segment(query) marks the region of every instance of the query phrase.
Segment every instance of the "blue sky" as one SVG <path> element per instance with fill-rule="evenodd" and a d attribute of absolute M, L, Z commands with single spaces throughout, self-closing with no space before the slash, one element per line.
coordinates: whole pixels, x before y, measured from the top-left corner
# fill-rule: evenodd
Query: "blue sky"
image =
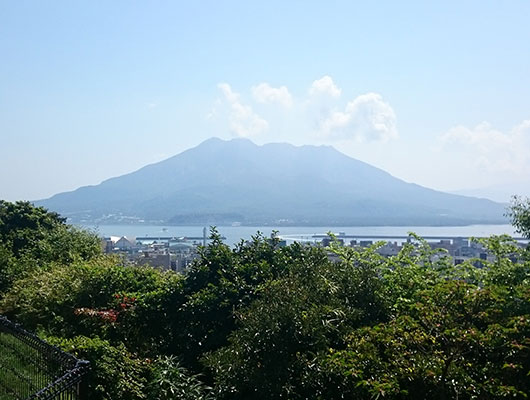
<path fill-rule="evenodd" d="M 228 138 L 244 136 L 258 143 L 326 144 L 383 169 L 400 178 L 437 189 L 456 190 L 510 183 L 530 183 L 530 1 L 367 2 L 341 1 L 266 1 L 189 1 L 93 1 L 89 2 L 0 0 L 0 198 L 11 200 L 41 198 L 126 173 L 180 152 L 212 136 Z"/>

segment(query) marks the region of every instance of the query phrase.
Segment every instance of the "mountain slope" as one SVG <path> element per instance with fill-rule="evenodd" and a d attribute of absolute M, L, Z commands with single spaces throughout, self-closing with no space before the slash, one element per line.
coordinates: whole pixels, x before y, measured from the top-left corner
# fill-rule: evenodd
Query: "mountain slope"
<path fill-rule="evenodd" d="M 452 193 L 466 196 L 470 196 L 484 198 L 499 202 L 509 202 L 512 196 L 515 195 L 530 197 L 530 180 L 524 182 L 499 184 L 491 186 L 471 189 L 465 189 L 452 192 Z"/>
<path fill-rule="evenodd" d="M 102 216 L 120 214 L 140 218 L 145 220 L 179 224 L 204 223 L 220 224 L 238 221 L 247 224 L 275 224 L 282 223 L 316 225 L 374 224 L 378 225 L 419 224 L 438 225 L 504 222 L 503 205 L 487 200 L 442 193 L 400 180 L 381 170 L 347 156 L 328 146 L 305 146 L 297 147 L 287 144 L 272 144 L 257 146 L 248 140 L 240 139 L 225 141 L 214 138 L 164 161 L 144 167 L 132 173 L 109 179 L 96 186 L 83 187 L 71 192 L 62 193 L 37 203 L 77 220 L 82 218 L 102 222 Z"/>

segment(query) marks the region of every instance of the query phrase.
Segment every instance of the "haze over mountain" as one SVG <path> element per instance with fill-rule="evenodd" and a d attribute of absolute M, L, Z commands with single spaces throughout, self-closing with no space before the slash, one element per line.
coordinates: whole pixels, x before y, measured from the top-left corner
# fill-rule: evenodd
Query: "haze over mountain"
<path fill-rule="evenodd" d="M 74 191 L 57 194 L 48 199 L 34 202 L 73 219 L 101 223 L 111 223 L 124 220 L 171 224 L 229 224 L 236 221 L 249 225 L 443 225 L 485 223 L 504 223 L 504 205 L 488 200 L 443 193 L 400 180 L 382 170 L 347 156 L 328 146 L 295 146 L 288 144 L 276 143 L 259 146 L 246 139 L 223 140 L 212 138 L 193 148 L 160 162 L 146 166 L 134 172 L 107 180 L 98 185 L 82 187 Z"/>
<path fill-rule="evenodd" d="M 530 197 L 530 180 L 525 182 L 513 183 L 507 183 L 478 188 L 466 189 L 450 192 L 456 194 L 484 198 L 499 202 L 509 202 L 512 196 L 514 195 Z"/>

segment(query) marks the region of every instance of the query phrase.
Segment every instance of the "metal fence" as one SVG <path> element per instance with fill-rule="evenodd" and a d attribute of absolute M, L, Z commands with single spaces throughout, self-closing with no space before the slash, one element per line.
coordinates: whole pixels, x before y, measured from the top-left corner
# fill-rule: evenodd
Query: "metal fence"
<path fill-rule="evenodd" d="M 64 352 L 57 348 L 48 344 L 33 334 L 24 330 L 17 324 L 13 323 L 4 317 L 0 315 L 0 400 L 58 399 L 62 400 L 85 399 L 86 395 L 83 390 L 82 379 L 89 369 L 89 363 Z"/>

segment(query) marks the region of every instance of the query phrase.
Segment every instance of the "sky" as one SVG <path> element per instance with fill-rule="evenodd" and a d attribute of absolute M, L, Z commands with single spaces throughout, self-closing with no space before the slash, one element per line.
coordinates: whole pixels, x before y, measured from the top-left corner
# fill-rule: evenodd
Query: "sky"
<path fill-rule="evenodd" d="M 11 201 L 40 199 L 127 173 L 182 152 L 213 136 L 225 139 L 245 137 L 259 144 L 274 142 L 333 146 L 346 154 L 385 170 L 398 178 L 439 190 L 452 191 L 503 186 L 530 187 L 530 2 L 525 0 L 497 1 L 277 1 L 48 1 L 0 0 L 0 198 Z"/>

